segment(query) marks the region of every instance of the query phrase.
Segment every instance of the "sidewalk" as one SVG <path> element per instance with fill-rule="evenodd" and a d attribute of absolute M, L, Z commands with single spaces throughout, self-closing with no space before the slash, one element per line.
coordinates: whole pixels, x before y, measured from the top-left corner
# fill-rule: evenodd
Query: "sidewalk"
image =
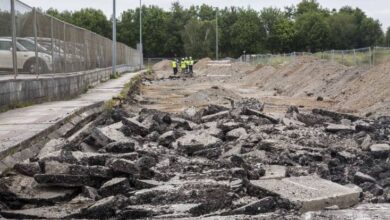
<path fill-rule="evenodd" d="M 101 105 L 103 101 L 108 101 L 113 97 L 119 95 L 125 84 L 131 80 L 135 76 L 142 72 L 138 72 L 136 73 L 131 73 L 123 74 L 120 78 L 111 80 L 101 84 L 92 89 L 88 90 L 88 92 L 72 100 L 51 102 L 34 105 L 29 107 L 11 110 L 0 114 L 0 163 L 0 167 L 9 166 L 5 157 L 9 155 L 11 151 L 17 153 L 19 148 L 24 149 L 25 142 L 48 130 L 53 126 L 60 124 L 68 117 L 76 113 L 81 112 L 89 107 L 96 105 Z"/>

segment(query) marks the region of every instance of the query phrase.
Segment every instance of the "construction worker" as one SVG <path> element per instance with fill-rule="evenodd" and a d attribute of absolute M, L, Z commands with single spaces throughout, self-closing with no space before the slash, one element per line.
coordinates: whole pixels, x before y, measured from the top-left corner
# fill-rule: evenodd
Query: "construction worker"
<path fill-rule="evenodd" d="M 192 75 L 193 71 L 193 68 L 194 62 L 192 58 L 193 57 L 189 57 L 189 71 Z"/>
<path fill-rule="evenodd" d="M 188 57 L 185 58 L 186 68 L 186 72 L 187 74 L 190 73 L 189 67 L 190 69 L 189 65 L 190 67 L 190 62 Z"/>
<path fill-rule="evenodd" d="M 186 71 L 186 67 L 187 69 L 186 63 L 184 58 L 182 58 L 180 65 L 181 71 L 183 75 Z"/>
<path fill-rule="evenodd" d="M 177 60 L 175 59 L 171 61 L 171 63 L 173 70 L 174 75 L 176 75 L 178 72 Z"/>

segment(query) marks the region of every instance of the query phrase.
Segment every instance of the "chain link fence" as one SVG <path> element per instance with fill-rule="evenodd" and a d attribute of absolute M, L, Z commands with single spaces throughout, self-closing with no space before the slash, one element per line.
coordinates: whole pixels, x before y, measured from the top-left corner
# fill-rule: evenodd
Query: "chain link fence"
<path fill-rule="evenodd" d="M 288 64 L 295 59 L 300 56 L 314 56 L 326 60 L 339 63 L 348 66 L 371 66 L 378 65 L 390 61 L 390 47 L 368 47 L 366 48 L 355 49 L 349 50 L 333 50 L 314 53 L 300 52 L 296 52 L 285 54 L 247 54 L 240 57 L 239 60 L 243 62 L 247 62 L 256 65 L 260 64 L 263 65 L 274 65 L 272 66 Z"/>
<path fill-rule="evenodd" d="M 14 74 L 15 78 L 20 73 L 37 75 L 51 73 L 68 73 L 95 69 L 98 68 L 107 68 L 112 66 L 112 41 L 109 39 L 87 30 L 70 24 L 43 13 L 35 8 L 29 6 L 18 0 L 0 0 L 0 73 L 5 74 Z M 116 65 L 126 65 L 137 68 L 141 65 L 142 59 L 142 54 L 137 50 L 129 47 L 121 43 L 117 43 L 117 61 Z"/>

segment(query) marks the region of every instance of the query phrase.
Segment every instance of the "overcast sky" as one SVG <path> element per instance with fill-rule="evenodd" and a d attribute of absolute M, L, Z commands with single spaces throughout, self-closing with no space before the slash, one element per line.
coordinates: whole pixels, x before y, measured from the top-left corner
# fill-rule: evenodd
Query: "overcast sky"
<path fill-rule="evenodd" d="M 335 8 L 338 9 L 343 6 L 347 5 L 361 8 L 369 16 L 379 20 L 382 24 L 383 30 L 390 26 L 390 0 L 317 0 L 324 7 L 331 9 Z M 51 7 L 60 10 L 77 10 L 82 8 L 89 7 L 100 9 L 108 16 L 112 16 L 112 0 L 21 0 L 24 2 L 32 6 L 39 7 L 45 10 Z M 198 5 L 205 3 L 216 7 L 235 6 L 241 6 L 245 7 L 249 6 L 254 9 L 259 10 L 264 7 L 268 7 L 270 6 L 283 8 L 284 6 L 288 6 L 299 3 L 301 0 L 221 0 L 181 0 L 178 2 L 187 7 L 191 5 Z M 140 1 L 136 0 L 117 0 L 117 11 L 118 15 L 125 10 L 138 7 Z M 165 9 L 169 9 L 173 0 L 142 0 L 143 4 L 150 5 L 150 4 L 157 5 Z"/>

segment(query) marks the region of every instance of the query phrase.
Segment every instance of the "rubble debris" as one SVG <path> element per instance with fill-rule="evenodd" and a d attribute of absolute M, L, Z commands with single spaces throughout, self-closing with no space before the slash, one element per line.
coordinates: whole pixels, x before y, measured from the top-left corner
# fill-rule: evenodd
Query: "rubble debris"
<path fill-rule="evenodd" d="M 337 211 L 362 203 L 381 203 L 390 202 L 390 175 L 388 157 L 390 153 L 390 117 L 368 120 L 349 115 L 321 110 L 309 112 L 290 105 L 286 114 L 281 116 L 263 112 L 264 103 L 254 99 L 235 100 L 232 108 L 216 105 L 209 105 L 202 109 L 191 108 L 176 114 L 149 109 L 134 110 L 128 112 L 119 107 L 102 123 L 70 144 L 66 140 L 60 139 L 49 142 L 37 156 L 15 166 L 13 170 L 0 178 L 0 213 L 6 218 L 151 218 L 162 219 L 199 217 L 201 219 L 214 217 L 221 219 L 257 218 L 262 219 L 291 217 L 296 220 L 303 212 L 323 210 L 319 212 L 308 212 L 315 216 L 322 212 L 326 216 L 336 215 Z"/>

